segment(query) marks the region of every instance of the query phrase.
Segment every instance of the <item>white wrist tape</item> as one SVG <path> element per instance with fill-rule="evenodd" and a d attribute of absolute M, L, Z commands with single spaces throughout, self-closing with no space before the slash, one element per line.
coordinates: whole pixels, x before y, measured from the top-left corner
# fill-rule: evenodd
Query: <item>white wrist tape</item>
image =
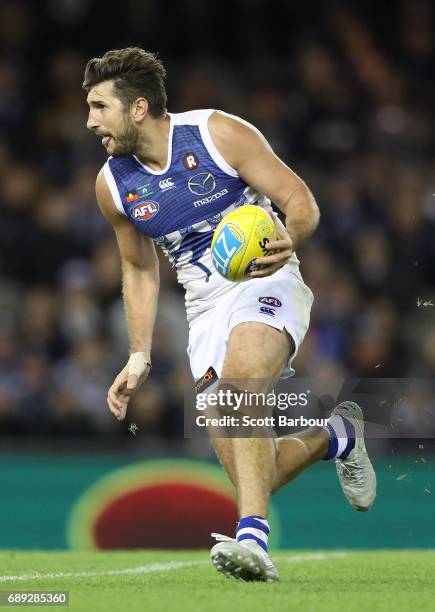
<path fill-rule="evenodd" d="M 129 375 L 134 375 L 140 378 L 145 372 L 147 367 L 151 368 L 151 361 L 147 360 L 143 352 L 136 352 L 131 354 L 127 364 L 128 372 Z"/>

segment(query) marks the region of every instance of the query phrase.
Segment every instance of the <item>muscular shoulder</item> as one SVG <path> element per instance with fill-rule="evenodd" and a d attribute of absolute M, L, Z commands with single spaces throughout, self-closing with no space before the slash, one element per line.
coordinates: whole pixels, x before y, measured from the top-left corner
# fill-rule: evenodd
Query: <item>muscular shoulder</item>
<path fill-rule="evenodd" d="M 215 145 L 230 165 L 236 169 L 243 160 L 248 156 L 255 156 L 255 154 L 270 148 L 266 140 L 258 129 L 247 121 L 236 116 L 225 113 L 221 111 L 216 111 L 210 117 L 208 123 L 209 132 Z"/>
<path fill-rule="evenodd" d="M 100 169 L 100 170 L 97 176 L 96 183 L 96 196 L 98 204 L 103 214 L 109 222 L 115 225 L 122 221 L 124 217 L 117 208 L 114 201 L 105 177 L 104 167 Z"/>

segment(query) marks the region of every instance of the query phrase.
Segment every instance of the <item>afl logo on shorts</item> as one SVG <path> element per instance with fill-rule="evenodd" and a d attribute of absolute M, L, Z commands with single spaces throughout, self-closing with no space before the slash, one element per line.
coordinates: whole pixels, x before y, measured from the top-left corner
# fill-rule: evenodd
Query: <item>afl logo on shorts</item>
<path fill-rule="evenodd" d="M 274 297 L 266 296 L 268 297 L 260 297 L 258 301 L 263 304 L 265 304 L 268 306 L 279 307 L 283 306 L 280 300 Z"/>
<path fill-rule="evenodd" d="M 135 205 L 131 210 L 131 215 L 135 221 L 147 221 L 157 214 L 159 210 L 159 206 L 157 202 L 152 201 L 148 200 L 149 201 L 143 201 Z"/>

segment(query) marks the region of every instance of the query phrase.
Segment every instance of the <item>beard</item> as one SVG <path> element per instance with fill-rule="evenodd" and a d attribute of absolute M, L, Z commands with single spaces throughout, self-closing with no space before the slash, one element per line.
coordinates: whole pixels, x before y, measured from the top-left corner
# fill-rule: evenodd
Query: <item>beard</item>
<path fill-rule="evenodd" d="M 122 157 L 132 155 L 137 151 L 140 137 L 139 129 L 135 126 L 127 115 L 124 119 L 122 132 L 113 137 L 112 136 L 114 145 L 113 150 L 109 153 L 114 157 Z"/>

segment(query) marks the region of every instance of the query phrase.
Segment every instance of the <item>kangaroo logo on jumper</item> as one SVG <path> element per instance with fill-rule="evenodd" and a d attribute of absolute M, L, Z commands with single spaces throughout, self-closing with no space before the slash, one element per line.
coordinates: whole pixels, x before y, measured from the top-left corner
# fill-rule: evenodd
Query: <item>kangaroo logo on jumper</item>
<path fill-rule="evenodd" d="M 274 297 L 269 296 L 265 297 L 260 297 L 258 301 L 263 304 L 270 306 L 277 307 L 281 307 L 282 305 L 281 301 Z"/>
<path fill-rule="evenodd" d="M 137 187 L 136 190 L 140 197 L 147 196 L 151 195 L 153 192 L 149 190 L 150 185 L 149 183 Z"/>
<path fill-rule="evenodd" d="M 175 264 L 183 254 L 191 251 L 192 255 L 188 263 L 196 266 L 206 274 L 206 282 L 208 282 L 211 275 L 211 271 L 199 261 L 203 255 L 210 246 L 213 234 L 213 231 L 208 231 L 204 232 L 191 232 L 186 234 L 181 241 L 180 246 L 174 254 L 173 252 Z"/>
<path fill-rule="evenodd" d="M 143 201 L 135 205 L 131 210 L 131 214 L 134 220 L 139 221 L 147 221 L 157 214 L 159 210 L 159 206 L 157 202 L 152 201 Z"/>
<path fill-rule="evenodd" d="M 191 193 L 202 196 L 207 195 L 214 191 L 216 187 L 216 182 L 214 176 L 210 173 L 206 172 L 202 172 L 195 175 L 188 180 L 188 187 Z"/>
<path fill-rule="evenodd" d="M 169 178 L 164 179 L 159 182 L 159 186 L 162 191 L 166 191 L 175 188 L 175 185 L 171 177 L 167 177 Z"/>
<path fill-rule="evenodd" d="M 232 260 L 236 254 L 244 246 L 244 237 L 234 224 L 228 222 L 222 229 L 215 240 L 212 252 L 212 260 L 216 268 L 223 276 L 227 275 Z"/>

